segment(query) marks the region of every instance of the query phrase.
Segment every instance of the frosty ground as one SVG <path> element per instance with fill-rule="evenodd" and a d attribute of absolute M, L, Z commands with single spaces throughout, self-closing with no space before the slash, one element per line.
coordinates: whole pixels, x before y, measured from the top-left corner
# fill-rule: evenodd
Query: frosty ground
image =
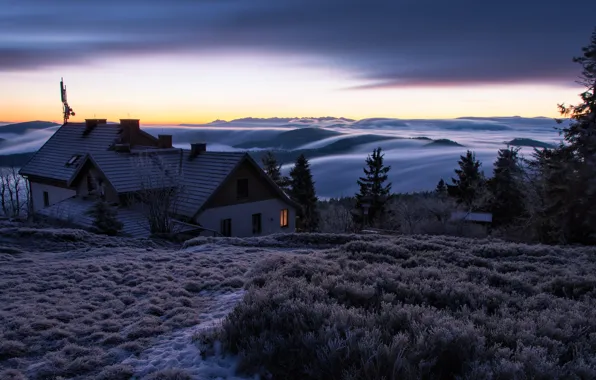
<path fill-rule="evenodd" d="M 182 250 L 174 246 L 160 246 L 149 240 L 102 237 L 78 230 L 57 230 L 4 226 L 0 232 L 0 379 L 96 378 L 101 379 L 128 379 L 133 375 L 140 377 L 153 373 L 154 378 L 186 378 L 185 373 L 192 378 L 231 378 L 234 362 L 217 358 L 202 360 L 191 337 L 196 331 L 216 323 L 229 312 L 243 295 L 244 275 L 254 262 L 270 254 L 270 250 L 239 247 L 206 246 Z"/>
<path fill-rule="evenodd" d="M 57 230 L 6 226 L 0 229 L 0 379 L 186 379 L 245 378 L 333 379 L 420 378 L 451 379 L 596 378 L 596 249 L 566 248 L 510 244 L 497 241 L 424 236 L 406 237 L 318 234 L 293 234 L 247 239 L 196 239 L 179 247 L 143 240 L 103 237 L 76 230 Z"/>

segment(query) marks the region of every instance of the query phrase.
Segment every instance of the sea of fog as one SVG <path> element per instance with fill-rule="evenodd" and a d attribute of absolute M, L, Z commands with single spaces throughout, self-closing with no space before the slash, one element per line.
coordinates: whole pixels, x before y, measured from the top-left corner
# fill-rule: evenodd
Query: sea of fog
<path fill-rule="evenodd" d="M 301 119 L 296 121 L 276 120 L 237 121 L 187 126 L 161 125 L 144 125 L 143 129 L 152 134 L 172 134 L 175 147 L 188 148 L 190 143 L 199 141 L 207 143 L 208 150 L 221 151 L 263 150 L 290 144 L 292 148 L 316 152 L 339 141 L 359 135 L 375 135 L 368 140 L 379 137 L 379 141 L 356 143 L 338 153 L 313 154 L 310 162 L 318 195 L 323 198 L 354 194 L 358 189 L 356 181 L 361 174 L 365 158 L 375 147 L 382 147 L 385 153 L 385 163 L 391 166 L 389 178 L 396 192 L 424 191 L 433 189 L 441 178 L 450 181 L 459 158 L 469 149 L 475 152 L 486 175 L 491 175 L 498 149 L 506 147 L 506 142 L 519 138 L 536 140 L 545 143 L 556 144 L 561 140 L 554 120 L 546 118 L 503 117 L 499 118 L 468 118 L 445 120 L 368 119 L 357 121 L 338 119 Z M 27 130 L 20 133 L 3 134 L 0 126 L 0 156 L 35 151 L 49 138 L 56 129 Z M 463 146 L 429 145 L 430 140 L 448 139 Z M 299 140 L 290 141 L 294 135 L 284 133 L 297 129 L 303 130 Z M 522 155 L 529 156 L 534 149 L 530 147 L 522 147 Z M 283 170 L 287 173 L 293 163 L 284 161 Z M 339 132 L 322 135 L 321 130 Z"/>

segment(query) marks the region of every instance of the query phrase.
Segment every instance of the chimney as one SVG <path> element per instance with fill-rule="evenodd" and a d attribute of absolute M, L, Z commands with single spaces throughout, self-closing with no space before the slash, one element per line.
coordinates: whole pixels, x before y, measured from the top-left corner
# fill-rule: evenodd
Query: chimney
<path fill-rule="evenodd" d="M 83 133 L 84 136 L 88 135 L 90 132 L 100 124 L 105 124 L 107 123 L 107 119 L 85 119 L 86 128 L 85 129 Z"/>
<path fill-rule="evenodd" d="M 123 131 L 122 140 L 123 143 L 126 143 L 131 145 L 135 145 L 139 135 L 140 131 L 140 126 L 139 119 L 120 119 L 120 125 Z"/>
<path fill-rule="evenodd" d="M 191 143 L 191 149 L 190 158 L 193 158 L 197 156 L 201 153 L 206 151 L 206 143 Z"/>
<path fill-rule="evenodd" d="M 164 149 L 171 148 L 172 148 L 172 135 L 160 135 L 162 134 L 158 135 L 158 148 Z"/>

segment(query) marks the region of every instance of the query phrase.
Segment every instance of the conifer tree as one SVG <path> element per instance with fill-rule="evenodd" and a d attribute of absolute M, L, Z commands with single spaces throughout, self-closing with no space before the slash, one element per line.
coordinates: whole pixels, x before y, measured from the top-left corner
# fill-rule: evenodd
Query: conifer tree
<path fill-rule="evenodd" d="M 570 119 L 569 126 L 560 130 L 565 140 L 559 147 L 551 150 L 536 151 L 534 164 L 539 166 L 539 171 L 542 175 L 543 191 L 540 195 L 542 208 L 539 213 L 543 218 L 540 228 L 542 232 L 542 238 L 548 242 L 565 243 L 577 243 L 592 244 L 596 242 L 596 174 L 596 28 L 592 34 L 590 44 L 582 49 L 584 55 L 572 59 L 583 67 L 579 83 L 585 87 L 585 91 L 580 94 L 581 103 L 573 106 L 558 105 L 562 116 Z M 545 229 L 549 234 L 544 233 Z"/>
<path fill-rule="evenodd" d="M 442 179 L 441 178 L 437 185 L 435 191 L 436 194 L 442 197 L 447 195 L 447 186 L 444 180 Z"/>
<path fill-rule="evenodd" d="M 457 202 L 464 205 L 469 209 L 473 208 L 482 193 L 484 182 L 484 177 L 480 169 L 481 163 L 476 158 L 474 152 L 468 150 L 465 156 L 460 156 L 460 160 L 458 161 L 459 169 L 454 170 L 458 178 L 452 178 L 453 185 L 450 186 L 450 193 L 455 196 Z"/>
<path fill-rule="evenodd" d="M 366 165 L 363 169 L 365 175 L 359 178 L 357 182 L 360 188 L 359 193 L 356 194 L 356 209 L 361 211 L 364 198 L 371 204 L 368 213 L 368 220 L 372 223 L 385 213 L 385 205 L 390 195 L 392 183 L 388 182 L 388 173 L 392 167 L 384 165 L 384 155 L 381 147 L 373 150 L 373 153 L 366 158 Z"/>
<path fill-rule="evenodd" d="M 299 217 L 298 228 L 303 231 L 309 232 L 313 232 L 318 229 L 319 221 L 319 214 L 317 208 L 317 204 L 318 200 L 314 186 L 314 183 L 310 169 L 310 165 L 303 153 L 297 159 L 294 166 L 290 172 L 290 197 L 302 207 L 299 211 Z"/>
<path fill-rule="evenodd" d="M 122 229 L 123 225 L 117 218 L 117 214 L 104 200 L 98 200 L 89 211 L 89 215 L 94 218 L 92 223 L 97 232 L 108 235 L 113 236 L 117 235 Z"/>
<path fill-rule="evenodd" d="M 261 160 L 263 165 L 263 169 L 272 180 L 283 190 L 287 192 L 289 185 L 289 178 L 281 174 L 281 164 L 279 164 L 274 154 L 270 151 L 268 151 L 265 156 L 263 156 Z"/>
<path fill-rule="evenodd" d="M 490 190 L 492 195 L 491 202 L 491 211 L 493 215 L 493 222 L 495 226 L 509 225 L 524 214 L 524 199 L 520 184 L 522 169 L 520 165 L 519 153 L 520 148 L 499 149 L 497 158 L 494 164 L 493 173 L 493 177 L 488 181 Z"/>

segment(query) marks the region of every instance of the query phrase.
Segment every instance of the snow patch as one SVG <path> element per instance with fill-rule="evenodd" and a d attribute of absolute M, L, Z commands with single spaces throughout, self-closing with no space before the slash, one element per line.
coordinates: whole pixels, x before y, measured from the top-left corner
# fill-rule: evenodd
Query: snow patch
<path fill-rule="evenodd" d="M 208 307 L 208 311 L 199 315 L 201 323 L 193 327 L 182 329 L 161 337 L 155 345 L 142 352 L 138 357 L 132 356 L 126 359 L 121 363 L 131 365 L 135 371 L 135 379 L 141 379 L 154 372 L 167 369 L 177 369 L 185 371 L 194 379 L 200 380 L 207 379 L 222 379 L 237 380 L 249 378 L 235 376 L 236 358 L 229 356 L 222 356 L 219 347 L 215 346 L 217 351 L 215 356 L 202 359 L 200 350 L 193 341 L 193 336 L 200 331 L 212 329 L 218 327 L 226 316 L 242 298 L 245 290 L 240 290 L 236 292 L 214 295 L 210 301 L 213 307 Z"/>

